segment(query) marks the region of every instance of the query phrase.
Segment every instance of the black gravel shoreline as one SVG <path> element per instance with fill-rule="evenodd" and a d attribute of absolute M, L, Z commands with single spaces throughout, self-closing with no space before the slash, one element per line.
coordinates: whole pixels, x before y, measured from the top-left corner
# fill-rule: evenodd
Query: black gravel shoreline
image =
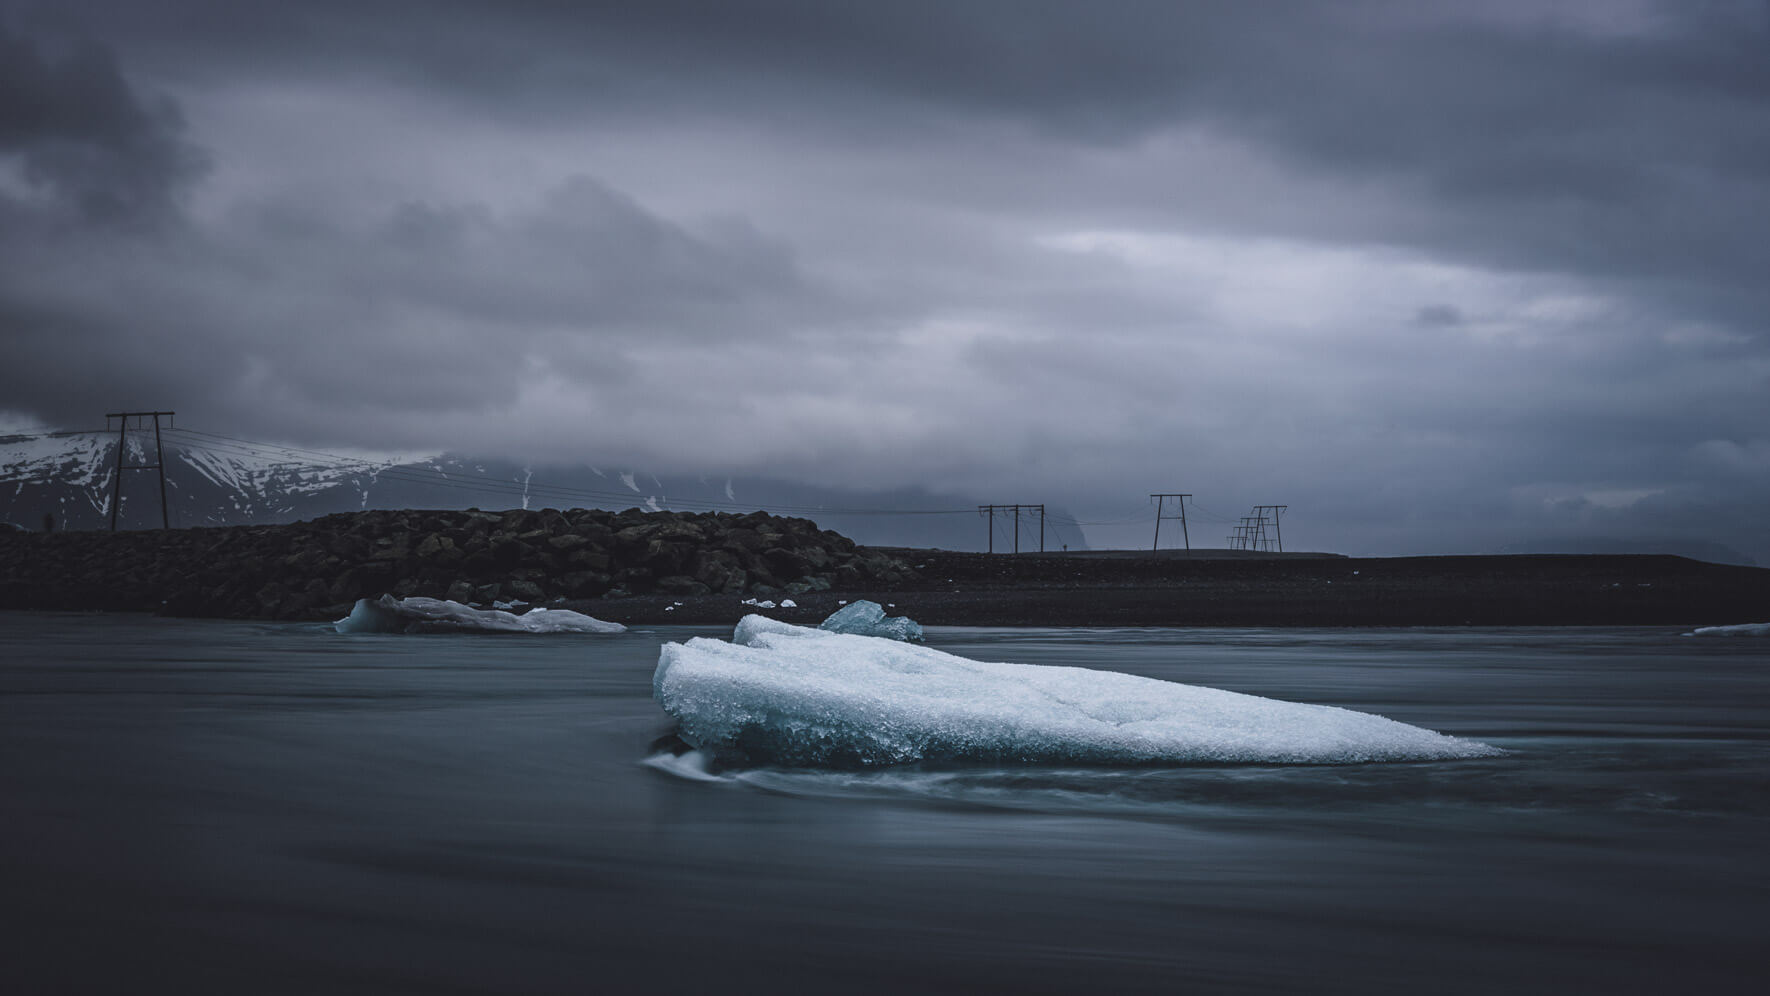
<path fill-rule="evenodd" d="M 812 624 L 850 600 L 870 598 L 928 625 L 1047 626 L 1393 626 L 1702 625 L 1770 621 L 1770 570 L 1708 563 L 1663 555 L 1565 555 L 1348 558 L 1330 554 L 1253 555 L 1228 551 L 1118 551 L 1011 555 L 860 546 L 805 519 L 749 515 L 541 510 L 505 512 L 368 511 L 279 526 L 120 533 L 0 534 L 0 609 L 154 611 L 170 615 L 293 620 L 335 620 L 359 597 L 423 595 L 487 604 L 497 600 L 564 606 L 628 625 L 689 624 L 728 625 L 759 608 L 745 600 L 776 602 L 767 615 Z"/>
<path fill-rule="evenodd" d="M 1676 625 L 1684 627 L 1770 620 L 1770 570 L 1714 564 L 1661 555 L 1478 556 L 1198 560 L 1128 557 L 1103 564 L 1070 558 L 1026 558 L 932 551 L 891 550 L 922 568 L 914 580 L 892 588 L 793 595 L 794 607 L 769 609 L 765 614 L 791 622 L 814 623 L 839 608 L 843 600 L 869 598 L 927 625 L 1024 626 L 1190 626 L 1245 627 Z M 729 624 L 756 608 L 719 596 L 586 601 L 574 607 L 601 618 L 631 624 Z"/>

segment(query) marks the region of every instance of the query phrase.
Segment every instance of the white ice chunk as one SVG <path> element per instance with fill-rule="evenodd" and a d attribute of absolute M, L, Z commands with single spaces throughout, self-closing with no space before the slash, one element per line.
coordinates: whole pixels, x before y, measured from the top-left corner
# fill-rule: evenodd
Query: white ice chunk
<path fill-rule="evenodd" d="M 797 603 L 791 599 L 782 599 L 779 604 L 779 608 L 797 608 Z"/>
<path fill-rule="evenodd" d="M 1213 763 L 1340 763 L 1474 758 L 1500 754 L 1495 747 L 1336 707 L 1301 704 L 1105 671 L 1076 668 L 980 662 L 892 640 L 827 632 L 751 615 L 739 622 L 731 643 L 703 638 L 663 645 L 654 678 L 654 698 L 678 721 L 681 738 L 724 762 L 810 767 L 858 767 L 923 762 L 1004 762 L 1088 764 Z"/>
<path fill-rule="evenodd" d="M 527 633 L 617 633 L 625 631 L 625 626 L 569 610 L 536 608 L 521 616 L 500 610 L 480 610 L 454 601 L 420 597 L 397 599 L 384 594 L 379 600 L 358 599 L 348 617 L 332 623 L 338 633 L 492 632 Z"/>
<path fill-rule="evenodd" d="M 888 617 L 879 603 L 866 600 L 858 600 L 832 614 L 821 623 L 819 628 L 831 632 L 880 637 L 909 642 L 920 642 L 924 638 L 921 626 L 907 616 Z"/>
<path fill-rule="evenodd" d="M 1770 636 L 1770 623 L 1760 623 L 1756 624 L 1744 624 L 1701 627 L 1686 635 L 1705 637 L 1721 636 L 1725 637 L 1744 636 Z"/>
<path fill-rule="evenodd" d="M 734 629 L 732 643 L 745 646 L 753 645 L 759 637 L 766 635 L 795 636 L 817 631 L 772 619 L 761 615 L 750 614 L 743 617 Z"/>

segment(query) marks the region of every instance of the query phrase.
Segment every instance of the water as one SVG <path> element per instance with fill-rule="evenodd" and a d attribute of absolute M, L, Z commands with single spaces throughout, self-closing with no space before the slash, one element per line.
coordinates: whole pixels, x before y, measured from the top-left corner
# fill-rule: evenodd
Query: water
<path fill-rule="evenodd" d="M 644 764 L 668 724 L 648 695 L 659 642 L 715 631 L 669 627 L 605 637 L 338 636 L 325 627 L 0 613 L 0 884 L 12 910 L 7 975 L 32 990 L 225 992 L 946 991 L 1758 991 L 1770 862 L 1770 640 L 1691 640 L 1665 628 L 1516 630 L 930 630 L 930 644 L 968 657 L 1105 668 L 1371 712 L 1507 748 L 1501 759 L 1403 765 L 1086 770 L 979 769 L 828 774 L 754 770 L 701 781 Z"/>

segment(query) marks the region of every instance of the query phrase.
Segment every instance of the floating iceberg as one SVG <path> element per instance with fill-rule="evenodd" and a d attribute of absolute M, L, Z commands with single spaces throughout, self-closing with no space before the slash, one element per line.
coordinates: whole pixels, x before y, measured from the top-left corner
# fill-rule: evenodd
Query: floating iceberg
<path fill-rule="evenodd" d="M 654 678 L 654 697 L 677 721 L 680 738 L 724 764 L 769 764 L 793 767 L 866 767 L 921 762 L 1011 762 L 1051 764 L 1336 763 L 1457 759 L 1498 755 L 1499 749 L 1376 716 L 1333 707 L 1292 703 L 1113 672 L 1076 668 L 981 662 L 894 641 L 804 628 L 753 615 L 739 622 L 731 643 L 703 638 L 663 645 Z"/>
<path fill-rule="evenodd" d="M 1703 637 L 1724 636 L 1770 636 L 1770 623 L 1760 623 L 1756 624 L 1747 624 L 1701 627 L 1686 635 Z"/>
<path fill-rule="evenodd" d="M 920 642 L 923 638 L 922 627 L 908 616 L 889 617 L 878 603 L 866 600 L 857 600 L 829 616 L 819 625 L 821 630 L 837 633 L 879 637 L 908 642 Z"/>
<path fill-rule="evenodd" d="M 332 623 L 338 633 L 492 632 L 497 633 L 617 633 L 625 631 L 626 626 L 601 620 L 571 610 L 536 608 L 521 616 L 500 610 L 478 610 L 454 601 L 415 597 L 399 600 L 384 594 L 379 600 L 358 599 L 348 617 Z"/>

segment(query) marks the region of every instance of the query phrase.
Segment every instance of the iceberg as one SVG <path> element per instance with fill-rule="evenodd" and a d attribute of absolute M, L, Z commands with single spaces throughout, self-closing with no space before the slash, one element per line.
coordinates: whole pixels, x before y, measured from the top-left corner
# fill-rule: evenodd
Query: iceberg
<path fill-rule="evenodd" d="M 521 616 L 501 610 L 479 610 L 455 601 L 421 597 L 398 599 L 385 594 L 379 600 L 359 599 L 348 616 L 332 624 L 337 633 L 485 632 L 490 633 L 617 633 L 626 631 L 625 626 L 569 610 L 536 608 Z"/>
<path fill-rule="evenodd" d="M 880 637 L 907 642 L 920 642 L 923 638 L 922 626 L 907 616 L 888 617 L 879 603 L 866 600 L 858 600 L 832 614 L 820 624 L 819 629 L 829 632 Z"/>
<path fill-rule="evenodd" d="M 1756 624 L 1746 624 L 1700 627 L 1685 635 L 1703 637 L 1770 636 L 1770 623 L 1758 623 Z"/>
<path fill-rule="evenodd" d="M 1003 763 L 1113 765 L 1236 763 L 1329 764 L 1479 758 L 1504 753 L 1493 746 L 1342 708 L 1294 703 L 1120 673 L 1079 668 L 981 662 L 893 640 L 806 628 L 752 615 L 739 622 L 731 642 L 702 638 L 663 645 L 653 681 L 654 698 L 677 722 L 680 739 L 724 765 L 861 768 L 916 763 Z"/>

